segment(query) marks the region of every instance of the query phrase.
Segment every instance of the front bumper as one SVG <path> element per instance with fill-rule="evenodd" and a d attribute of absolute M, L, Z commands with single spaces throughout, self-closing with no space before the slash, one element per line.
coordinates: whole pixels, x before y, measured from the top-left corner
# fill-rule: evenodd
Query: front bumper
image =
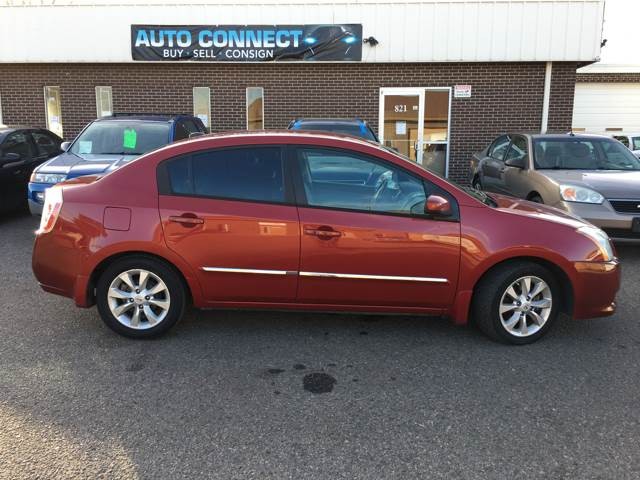
<path fill-rule="evenodd" d="M 582 319 L 614 315 L 616 308 L 615 298 L 620 286 L 621 271 L 618 259 L 608 262 L 574 262 L 574 280 L 573 284 L 574 292 L 574 318 Z"/>
<path fill-rule="evenodd" d="M 577 216 L 604 230 L 611 238 L 618 239 L 623 239 L 640 240 L 640 233 L 636 232 L 632 232 L 632 222 L 635 217 L 640 217 L 640 209 L 638 215 L 619 213 L 615 211 L 609 202 L 605 200 L 604 204 L 591 204 L 561 201 L 552 206 Z"/>
<path fill-rule="evenodd" d="M 28 187 L 28 201 L 29 209 L 32 215 L 40 216 L 42 213 L 44 202 L 44 197 L 45 191 L 49 188 L 53 186 L 53 184 L 29 182 Z"/>

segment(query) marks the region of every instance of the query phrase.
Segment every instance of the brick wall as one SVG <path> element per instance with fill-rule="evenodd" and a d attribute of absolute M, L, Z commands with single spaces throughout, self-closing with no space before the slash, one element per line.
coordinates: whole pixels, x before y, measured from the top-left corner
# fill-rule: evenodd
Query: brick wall
<path fill-rule="evenodd" d="M 63 128 L 66 140 L 74 137 L 86 123 L 96 117 L 95 85 L 112 85 L 114 111 L 192 112 L 192 86 L 209 86 L 211 90 L 212 130 L 245 129 L 245 89 L 248 85 L 265 87 L 265 128 L 284 128 L 295 116 L 358 116 L 367 120 L 377 130 L 380 87 L 436 87 L 472 84 L 472 98 L 452 100 L 450 175 L 454 180 L 466 181 L 468 161 L 472 153 L 483 148 L 497 135 L 508 130 L 540 131 L 545 67 L 544 63 L 345 64 L 275 64 L 183 63 L 137 64 L 6 64 L 0 66 L 0 91 L 4 123 L 45 126 L 43 85 L 61 86 Z M 553 68 L 549 131 L 568 131 L 571 126 L 576 63 L 556 63 Z"/>
<path fill-rule="evenodd" d="M 581 83 L 640 83 L 640 73 L 577 73 L 576 78 L 576 82 Z"/>

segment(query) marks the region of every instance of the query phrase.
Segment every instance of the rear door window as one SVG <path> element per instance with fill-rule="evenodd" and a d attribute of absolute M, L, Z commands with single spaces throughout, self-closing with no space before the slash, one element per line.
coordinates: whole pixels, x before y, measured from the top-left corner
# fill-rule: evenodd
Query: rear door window
<path fill-rule="evenodd" d="M 166 181 L 160 180 L 161 193 L 238 200 L 277 203 L 282 203 L 286 201 L 284 166 L 281 147 L 248 147 L 242 148 L 212 150 L 174 159 L 164 163 L 161 167 L 166 169 L 166 174 L 160 173 L 160 179 L 165 175 Z"/>
<path fill-rule="evenodd" d="M 10 134 L 0 146 L 0 153 L 3 155 L 10 153 L 18 154 L 22 160 L 31 160 L 35 155 L 34 149 L 29 136 L 24 132 L 16 132 L 11 134 Z"/>

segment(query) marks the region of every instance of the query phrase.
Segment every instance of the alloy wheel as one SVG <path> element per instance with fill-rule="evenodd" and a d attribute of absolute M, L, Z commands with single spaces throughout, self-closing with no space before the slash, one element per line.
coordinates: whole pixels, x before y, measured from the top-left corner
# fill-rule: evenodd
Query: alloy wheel
<path fill-rule="evenodd" d="M 518 337 L 527 337 L 535 334 L 542 328 L 549 318 L 552 310 L 552 294 L 549 285 L 541 278 L 534 276 L 523 276 L 514 281 L 505 291 L 501 298 L 499 306 L 499 316 L 502 325 L 509 334 Z"/>
<path fill-rule="evenodd" d="M 167 286 L 159 276 L 150 271 L 143 269 L 132 269 L 121 273 L 111 282 L 107 294 L 107 300 L 110 311 L 119 323 L 129 328 L 140 330 L 150 329 L 162 322 L 168 314 L 170 306 L 170 294 Z"/>

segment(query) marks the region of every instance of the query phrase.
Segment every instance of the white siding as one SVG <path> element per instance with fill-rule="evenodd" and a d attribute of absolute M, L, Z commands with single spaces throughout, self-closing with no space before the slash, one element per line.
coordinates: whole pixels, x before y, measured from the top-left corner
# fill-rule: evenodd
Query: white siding
<path fill-rule="evenodd" d="M 32 6 L 19 5 L 9 0 L 0 0 L 0 62 L 131 62 L 130 43 L 130 24 L 268 24 L 363 23 L 364 37 L 373 36 L 381 43 L 375 47 L 363 45 L 363 62 L 547 61 L 592 61 L 599 58 L 604 1 L 600 0 L 533 1 L 527 0 L 464 1 L 460 0 L 405 1 L 401 2 L 373 0 L 351 1 L 324 1 L 279 3 L 275 0 L 266 0 L 253 4 L 246 1 L 224 2 L 191 1 L 180 4 L 161 1 L 111 4 L 100 1 L 42 1 Z"/>
<path fill-rule="evenodd" d="M 624 132 L 640 132 L 640 84 L 628 83 L 577 83 L 575 92 L 573 122 L 573 127 L 579 129 L 583 128 L 590 133 L 612 134 L 616 132 L 607 132 L 606 128 L 622 128 Z"/>

